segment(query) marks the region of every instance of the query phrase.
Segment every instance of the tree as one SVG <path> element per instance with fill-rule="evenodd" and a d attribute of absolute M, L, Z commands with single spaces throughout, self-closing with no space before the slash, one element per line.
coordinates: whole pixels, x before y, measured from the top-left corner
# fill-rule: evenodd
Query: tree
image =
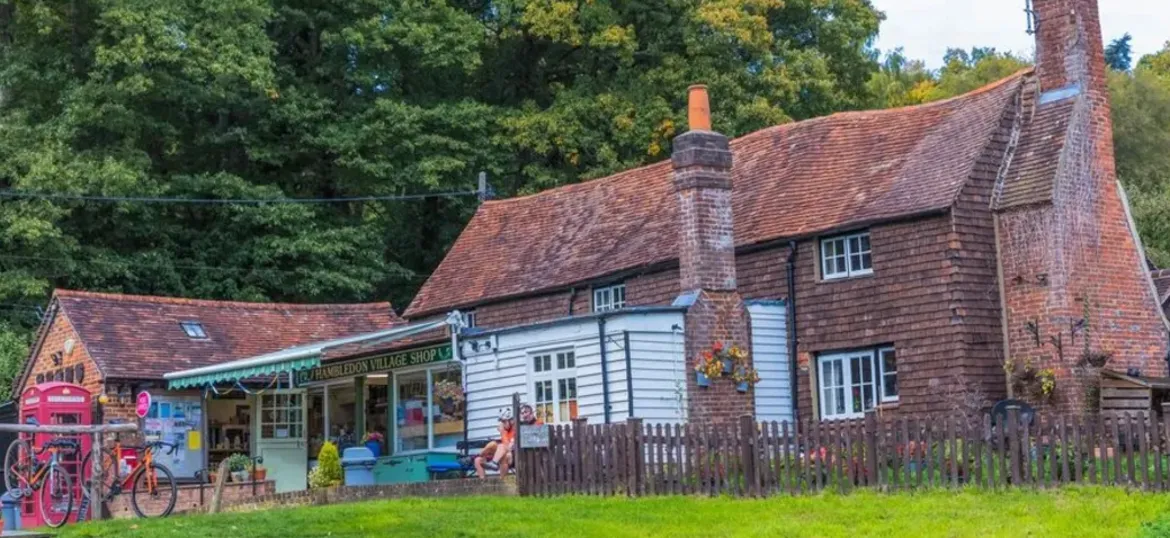
<path fill-rule="evenodd" d="M 1110 42 L 1105 49 L 1105 63 L 1112 69 L 1116 71 L 1129 71 L 1132 64 L 1132 37 L 1128 32 L 1121 37 Z"/>
<path fill-rule="evenodd" d="M 6 134 L 0 142 L 0 188 L 32 192 L 199 198 L 327 198 L 467 191 L 483 169 L 501 195 L 527 193 L 663 159 L 683 123 L 686 86 L 705 81 L 714 95 L 716 127 L 732 136 L 773 124 L 864 106 L 877 59 L 870 46 L 882 17 L 867 0 L 698 0 L 569 2 L 562 0 L 361 0 L 350 2 L 231 0 L 156 2 L 140 0 L 13 0 L 0 8 L 0 118 Z M 0 316 L 21 343 L 37 324 L 27 309 L 43 304 L 54 287 L 227 299 L 315 302 L 387 299 L 403 307 L 471 216 L 478 202 L 472 196 L 443 196 L 411 201 L 319 204 L 155 204 L 0 198 L 0 304 L 20 306 Z"/>
<path fill-rule="evenodd" d="M 1170 43 L 1161 52 L 1143 57 L 1131 73 L 1115 72 L 1110 75 L 1110 83 L 1117 171 L 1131 201 L 1135 220 L 1148 257 L 1159 267 L 1170 267 L 1170 152 L 1165 151 L 1170 145 L 1170 60 Z"/>

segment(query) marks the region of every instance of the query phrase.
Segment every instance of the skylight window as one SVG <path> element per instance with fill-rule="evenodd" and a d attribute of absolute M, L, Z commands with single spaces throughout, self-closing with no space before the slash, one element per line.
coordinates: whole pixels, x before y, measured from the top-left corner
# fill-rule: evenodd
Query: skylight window
<path fill-rule="evenodd" d="M 202 324 L 197 321 L 184 321 L 179 323 L 184 332 L 189 338 L 198 339 L 204 339 L 208 338 L 207 334 Z"/>

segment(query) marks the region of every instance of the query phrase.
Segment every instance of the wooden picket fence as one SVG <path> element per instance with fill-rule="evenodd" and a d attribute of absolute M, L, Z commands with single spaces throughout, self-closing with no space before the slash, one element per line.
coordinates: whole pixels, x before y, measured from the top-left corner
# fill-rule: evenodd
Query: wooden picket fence
<path fill-rule="evenodd" d="M 548 448 L 521 448 L 516 470 L 522 495 L 726 495 L 751 497 L 871 488 L 886 491 L 939 487 L 976 487 L 990 489 L 1013 487 L 1056 487 L 1070 483 L 1112 485 L 1163 491 L 1170 490 L 1170 409 L 1159 418 L 1146 413 L 1111 415 L 1037 417 L 1029 424 L 1013 409 L 995 425 L 990 415 L 975 417 L 950 416 L 879 418 L 871 414 L 862 420 L 802 423 L 798 429 L 787 423 L 758 423 L 746 416 L 733 425 L 643 424 L 639 418 L 616 424 L 590 425 L 583 421 L 550 427 Z"/>

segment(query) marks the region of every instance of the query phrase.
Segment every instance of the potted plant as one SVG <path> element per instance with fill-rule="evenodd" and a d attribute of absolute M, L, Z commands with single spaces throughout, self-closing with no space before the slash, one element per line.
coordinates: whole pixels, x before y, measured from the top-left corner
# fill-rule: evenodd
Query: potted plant
<path fill-rule="evenodd" d="M 737 391 L 741 393 L 746 393 L 749 389 L 760 381 L 758 371 L 745 365 L 741 365 L 736 367 L 735 371 L 731 377 L 736 384 Z"/>
<path fill-rule="evenodd" d="M 376 431 L 371 431 L 366 434 L 363 440 L 364 444 L 372 453 L 375 457 L 382 456 L 382 446 L 384 442 L 384 435 Z"/>
<path fill-rule="evenodd" d="M 227 459 L 229 471 L 233 482 L 246 482 L 249 474 L 248 470 L 252 460 L 246 455 L 241 453 L 232 453 Z"/>
<path fill-rule="evenodd" d="M 257 465 L 253 467 L 252 474 L 254 481 L 262 482 L 266 480 L 266 468 L 262 465 Z"/>
<path fill-rule="evenodd" d="M 712 379 L 716 379 L 722 376 L 723 372 L 723 367 L 722 358 L 718 356 L 713 350 L 705 350 L 695 367 L 696 377 L 696 384 L 700 387 L 709 387 Z"/>

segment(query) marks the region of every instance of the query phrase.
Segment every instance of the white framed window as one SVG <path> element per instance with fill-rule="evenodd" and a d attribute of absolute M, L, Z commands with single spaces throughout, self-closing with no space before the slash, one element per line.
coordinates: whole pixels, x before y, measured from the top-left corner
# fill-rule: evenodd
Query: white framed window
<path fill-rule="evenodd" d="M 872 254 L 870 242 L 870 232 L 864 232 L 821 239 L 821 263 L 822 277 L 827 280 L 867 275 L 872 274 Z"/>
<path fill-rule="evenodd" d="M 572 350 L 544 352 L 531 355 L 530 386 L 533 390 L 532 397 L 534 410 L 538 419 L 547 424 L 568 422 L 578 417 L 577 384 L 575 354 Z"/>
<path fill-rule="evenodd" d="M 626 299 L 626 287 L 624 283 L 600 288 L 595 288 L 593 294 L 593 312 L 599 312 L 617 310 L 625 307 Z"/>
<path fill-rule="evenodd" d="M 180 326 L 184 332 L 189 338 L 196 339 L 206 339 L 208 336 L 201 322 L 197 321 L 181 321 Z"/>
<path fill-rule="evenodd" d="M 476 327 L 476 312 L 473 310 L 469 310 L 462 313 L 462 322 L 464 328 L 472 328 Z"/>
<path fill-rule="evenodd" d="M 822 419 L 840 419 L 859 418 L 879 404 L 898 401 L 897 371 L 895 351 L 891 346 L 882 348 L 827 354 L 818 357 L 818 391 Z"/>

